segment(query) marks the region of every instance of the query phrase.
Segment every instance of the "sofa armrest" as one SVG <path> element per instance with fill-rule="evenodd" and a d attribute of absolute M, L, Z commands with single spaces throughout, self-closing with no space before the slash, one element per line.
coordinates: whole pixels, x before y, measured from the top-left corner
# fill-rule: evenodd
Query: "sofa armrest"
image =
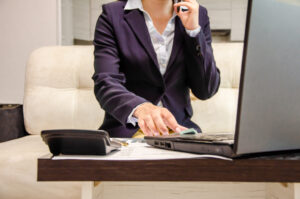
<path fill-rule="evenodd" d="M 23 107 L 22 105 L 14 104 L 16 105 L 8 104 L 0 104 L 0 143 L 3 142 L 22 137 L 28 135 L 28 134 L 25 129 L 24 124 L 23 111 Z"/>

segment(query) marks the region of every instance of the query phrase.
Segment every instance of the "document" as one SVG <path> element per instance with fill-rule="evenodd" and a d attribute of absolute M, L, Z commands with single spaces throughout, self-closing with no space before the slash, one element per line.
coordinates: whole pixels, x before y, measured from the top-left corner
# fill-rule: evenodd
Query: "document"
<path fill-rule="evenodd" d="M 211 158 L 227 160 L 232 160 L 232 159 L 220 156 L 212 155 L 205 155 L 188 153 L 161 149 L 150 146 L 145 143 L 141 141 L 141 142 L 134 140 L 127 140 L 128 146 L 122 146 L 122 148 L 107 155 L 99 156 L 101 155 L 65 155 L 61 154 L 52 158 L 54 160 L 64 160 L 68 159 L 81 160 L 107 160 L 111 161 L 116 160 L 116 161 L 123 160 L 157 160 L 178 159 L 201 158 Z"/>

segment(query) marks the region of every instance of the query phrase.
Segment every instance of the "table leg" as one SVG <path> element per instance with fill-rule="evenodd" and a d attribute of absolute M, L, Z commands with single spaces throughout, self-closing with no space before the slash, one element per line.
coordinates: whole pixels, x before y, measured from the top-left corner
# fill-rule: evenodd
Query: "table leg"
<path fill-rule="evenodd" d="M 298 184 L 294 183 L 266 183 L 266 199 L 300 199 L 300 188 Z M 297 195 L 298 193 L 298 197 Z"/>
<path fill-rule="evenodd" d="M 94 193 L 93 195 L 94 187 L 94 182 L 84 182 L 82 183 L 81 194 L 81 199 L 94 199 Z"/>
<path fill-rule="evenodd" d="M 243 193 L 244 198 L 263 198 L 262 193 L 264 191 L 262 188 L 262 183 L 198 183 L 200 182 L 186 183 L 188 182 L 182 183 L 178 182 L 176 183 L 166 182 L 82 182 L 82 188 L 81 199 L 93 199 L 114 198 L 113 196 L 120 195 L 124 198 L 127 194 L 139 196 L 140 193 L 142 197 L 151 193 L 153 194 L 153 190 L 161 195 L 168 197 L 172 194 L 181 189 L 177 194 L 177 198 L 185 198 L 186 193 L 190 193 L 191 191 L 195 192 L 200 191 L 195 198 L 199 198 L 199 194 L 205 196 L 212 196 L 217 194 L 220 190 L 224 196 L 227 194 L 226 198 L 232 198 L 232 196 L 241 195 L 239 194 Z M 300 199 L 300 183 L 266 183 L 265 188 L 265 199 Z M 105 198 L 103 192 L 105 183 L 107 191 Z M 214 187 L 218 187 L 219 191 L 217 193 Z M 117 193 L 114 191 L 119 190 Z M 253 193 L 256 191 L 258 193 Z"/>
<path fill-rule="evenodd" d="M 103 187 L 103 183 L 102 183 L 99 181 L 90 181 L 88 182 L 83 182 L 82 184 L 81 199 L 100 199 L 104 197 L 102 197 Z"/>
<path fill-rule="evenodd" d="M 300 199 L 300 183 L 294 183 L 294 199 Z"/>
<path fill-rule="evenodd" d="M 100 186 L 95 187 L 94 191 L 98 192 L 100 191 L 99 197 L 94 196 L 94 199 L 131 199 L 135 198 L 142 199 L 197 199 L 230 199 L 234 198 L 241 199 L 265 199 L 265 183 L 237 183 L 209 182 L 101 182 Z"/>

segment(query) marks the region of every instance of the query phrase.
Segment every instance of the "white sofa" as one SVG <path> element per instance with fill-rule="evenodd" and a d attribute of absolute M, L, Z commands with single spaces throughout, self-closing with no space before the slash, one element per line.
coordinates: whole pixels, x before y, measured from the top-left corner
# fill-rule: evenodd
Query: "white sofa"
<path fill-rule="evenodd" d="M 104 114 L 94 96 L 93 91 L 93 82 L 91 78 L 93 71 L 93 46 L 74 46 L 62 47 L 54 46 L 52 47 L 46 47 L 35 50 L 31 55 L 27 64 L 26 75 L 24 105 L 24 117 L 26 130 L 31 134 L 29 136 L 6 142 L 0 144 L 0 198 L 7 199 L 29 198 L 33 199 L 37 198 L 42 199 L 58 198 L 70 199 L 80 198 L 81 182 L 37 182 L 37 158 L 49 153 L 48 147 L 44 144 L 40 136 L 41 130 L 46 129 L 68 128 L 93 129 L 97 129 L 102 121 Z M 211 99 L 204 101 L 197 100 L 192 96 L 192 104 L 194 111 L 194 115 L 192 120 L 199 124 L 205 133 L 220 132 L 234 132 L 237 102 L 240 69 L 243 45 L 242 43 L 219 43 L 213 45 L 217 64 L 221 71 L 221 86 L 218 93 Z"/>

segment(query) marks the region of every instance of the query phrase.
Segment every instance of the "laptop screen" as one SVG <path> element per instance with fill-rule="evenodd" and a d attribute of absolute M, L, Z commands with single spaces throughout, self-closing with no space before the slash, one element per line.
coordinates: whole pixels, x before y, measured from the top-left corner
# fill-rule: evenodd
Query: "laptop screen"
<path fill-rule="evenodd" d="M 249 4 L 242 71 L 241 77 L 239 103 L 236 132 L 236 145 L 235 149 L 237 154 L 298 149 L 300 149 L 300 25 L 299 21 L 300 17 L 300 0 L 250 0 Z"/>

